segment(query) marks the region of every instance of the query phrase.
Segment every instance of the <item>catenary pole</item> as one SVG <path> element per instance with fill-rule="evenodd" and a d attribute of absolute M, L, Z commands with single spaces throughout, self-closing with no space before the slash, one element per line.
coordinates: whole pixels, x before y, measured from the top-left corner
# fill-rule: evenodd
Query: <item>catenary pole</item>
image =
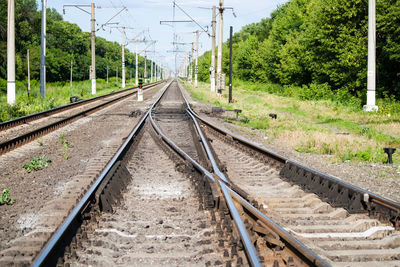
<path fill-rule="evenodd" d="M 138 86 L 138 45 L 136 41 L 136 48 L 135 46 L 136 51 L 135 53 L 136 61 L 135 76 L 135 86 Z"/>
<path fill-rule="evenodd" d="M 93 3 L 91 3 L 91 91 L 92 95 L 96 94 L 96 75 L 95 56 L 95 4 Z"/>
<path fill-rule="evenodd" d="M 126 27 L 122 26 L 122 40 L 121 44 L 122 50 L 122 67 L 121 71 L 122 79 L 122 88 L 125 88 L 125 56 L 125 28 Z"/>
<path fill-rule="evenodd" d="M 211 84 L 211 92 L 215 92 L 215 58 L 216 36 L 216 6 L 213 6 L 212 11 L 212 44 L 211 63 L 211 68 L 210 66 L 211 74 L 210 80 Z"/>
<path fill-rule="evenodd" d="M 219 82 L 216 83 L 220 85 L 218 86 L 223 86 L 221 85 L 222 81 L 222 54 L 223 34 L 223 13 L 224 9 L 223 4 L 223 0 L 220 0 L 219 3 L 219 34 L 218 45 L 217 72 L 217 78 Z M 217 88 L 217 90 L 221 90 L 221 88 Z"/>
<path fill-rule="evenodd" d="M 46 12 L 47 0 L 42 0 L 42 7 L 41 28 L 41 47 L 40 68 L 40 92 L 43 99 L 45 98 L 46 92 Z"/>
<path fill-rule="evenodd" d="M 364 107 L 364 111 L 377 111 L 378 107 L 375 102 L 376 102 L 376 0 L 369 0 L 368 31 L 368 61 L 367 84 L 367 103 Z"/>
<path fill-rule="evenodd" d="M 151 72 L 150 81 L 152 84 L 153 80 L 153 60 L 150 61 L 151 67 Z"/>
<path fill-rule="evenodd" d="M 72 58 L 71 56 L 70 65 L 70 87 L 72 87 L 72 82 L 73 68 L 73 63 Z"/>
<path fill-rule="evenodd" d="M 194 50 L 194 44 L 192 41 L 192 46 L 190 60 L 190 81 L 193 85 L 193 66 Z"/>
<path fill-rule="evenodd" d="M 30 80 L 30 53 L 28 48 L 27 51 L 27 75 L 28 73 L 27 82 L 28 83 L 27 89 L 28 99 L 30 96 L 30 91 L 31 87 Z"/>
<path fill-rule="evenodd" d="M 144 83 L 146 83 L 147 77 L 147 54 L 145 50 L 145 55 L 144 70 Z"/>
<path fill-rule="evenodd" d="M 195 87 L 197 87 L 198 83 L 198 58 L 199 42 L 199 32 L 200 31 L 196 30 L 196 51 L 195 68 Z"/>
<path fill-rule="evenodd" d="M 230 47 L 229 64 L 229 103 L 230 103 L 234 102 L 232 100 L 232 40 L 233 28 L 234 27 L 230 26 Z"/>
<path fill-rule="evenodd" d="M 14 106 L 16 98 L 16 92 L 15 69 L 15 4 L 14 0 L 8 0 L 8 18 L 7 41 L 7 103 Z"/>

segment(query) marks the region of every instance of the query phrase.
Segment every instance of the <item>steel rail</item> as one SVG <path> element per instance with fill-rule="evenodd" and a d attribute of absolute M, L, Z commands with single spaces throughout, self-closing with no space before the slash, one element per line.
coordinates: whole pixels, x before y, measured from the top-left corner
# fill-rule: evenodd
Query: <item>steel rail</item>
<path fill-rule="evenodd" d="M 194 122 L 197 130 L 202 140 L 202 144 L 206 147 L 207 155 L 212 164 L 214 172 L 219 178 L 219 184 L 225 195 L 229 192 L 229 196 L 233 196 L 255 216 L 262 221 L 267 225 L 284 240 L 294 248 L 304 257 L 308 260 L 310 264 L 321 267 L 331 266 L 329 264 L 290 234 L 271 219 L 265 215 L 246 200 L 231 188 L 231 184 L 227 180 L 225 176 L 219 169 L 212 154 L 207 141 L 199 125 L 196 120 L 194 111 L 190 107 L 189 103 L 184 95 L 181 87 L 179 87 L 186 104 L 188 113 Z M 227 199 L 228 205 L 230 205 L 231 198 Z"/>
<path fill-rule="evenodd" d="M 241 196 L 233 190 L 231 188 L 227 187 L 230 195 L 237 200 L 256 217 L 265 224 L 282 238 L 286 242 L 295 249 L 302 255 L 306 257 L 309 262 L 316 266 L 323 267 L 332 266 L 324 260 L 311 250 L 295 238 L 283 228 L 277 224 L 271 219 L 257 209 Z"/>
<path fill-rule="evenodd" d="M 108 94 L 87 99 L 80 100 L 76 102 L 64 105 L 48 110 L 36 113 L 21 117 L 16 119 L 10 120 L 0 123 L 0 131 L 15 127 L 22 124 L 25 124 L 32 121 L 62 112 L 62 111 L 85 104 L 104 98 L 117 94 L 121 94 L 128 91 L 133 89 L 137 89 L 137 87 L 132 87 L 120 91 L 114 92 Z M 161 81 L 155 83 L 149 84 L 144 86 L 144 89 L 154 86 L 165 81 Z"/>
<path fill-rule="evenodd" d="M 257 253 L 251 241 L 251 239 L 248 235 L 246 228 L 232 200 L 225 187 L 226 187 L 224 183 L 218 182 L 224 195 L 225 200 L 227 201 L 228 207 L 232 215 L 234 221 L 239 231 L 239 234 L 246 248 L 246 251 L 253 266 L 261 266 L 261 262 L 260 264 Z M 150 114 L 149 118 L 153 127 L 157 133 L 161 136 L 161 139 L 165 142 L 175 151 L 182 157 L 188 161 L 202 174 L 208 178 L 211 182 L 217 182 L 211 173 L 209 172 L 192 158 L 165 135 L 157 125 Z"/>
<path fill-rule="evenodd" d="M 84 116 L 104 107 L 128 97 L 133 95 L 137 92 L 135 91 L 132 92 L 113 99 L 91 108 L 75 114 L 71 116 L 52 123 L 39 128 L 9 140 L 0 143 L 0 155 L 10 151 L 22 145 L 30 142 L 37 138 L 55 130 Z M 158 84 L 153 84 L 146 88 L 147 89 L 152 87 Z M 96 98 L 97 101 L 100 98 Z M 110 96 L 111 94 L 107 95 Z"/>
<path fill-rule="evenodd" d="M 59 250 L 63 243 L 70 238 L 69 234 L 73 231 L 73 229 L 79 222 L 82 213 L 93 198 L 98 187 L 114 165 L 125 155 L 133 142 L 135 137 L 143 127 L 146 120 L 151 110 L 160 100 L 173 80 L 171 80 L 162 88 L 162 93 L 159 97 L 153 104 L 149 110 L 144 114 L 139 122 L 109 163 L 107 165 L 100 175 L 68 216 L 46 244 L 34 261 L 33 265 L 34 267 L 43 266 L 52 266 L 57 262 Z"/>
<path fill-rule="evenodd" d="M 254 215 L 268 226 L 284 240 L 294 248 L 311 263 L 316 266 L 323 267 L 330 266 L 329 264 L 308 248 L 285 230 L 257 209 L 246 200 L 239 194 L 232 189 L 230 184 L 223 173 L 219 169 L 211 152 L 209 148 L 207 150 L 207 154 L 212 164 L 213 169 L 215 165 L 214 173 L 223 181 L 218 181 L 220 185 L 221 189 L 224 193 L 224 195 L 227 195 L 229 189 L 229 195 L 235 198 Z M 208 147 L 205 139 L 203 134 L 194 117 L 188 109 L 189 114 L 195 123 L 196 128 L 202 139 L 202 143 Z M 230 198 L 226 198 L 229 206 L 234 205 Z M 237 212 L 237 210 L 232 208 L 233 212 Z M 246 248 L 249 246 L 247 243 Z"/>
<path fill-rule="evenodd" d="M 370 202 L 390 210 L 393 211 L 394 215 L 391 213 L 387 216 L 392 216 L 393 222 L 392 222 L 396 228 L 400 228 L 400 203 L 391 200 L 356 186 L 348 183 L 330 175 L 324 173 L 311 168 L 265 148 L 255 143 L 251 142 L 239 137 L 228 131 L 224 130 L 220 128 L 214 124 L 201 117 L 195 112 L 193 111 L 188 103 L 187 105 L 188 109 L 191 113 L 196 118 L 204 124 L 208 126 L 219 133 L 225 136 L 229 136 L 232 140 L 237 142 L 253 150 L 257 151 L 266 156 L 275 160 L 284 165 L 293 164 L 297 166 L 301 169 L 305 171 L 319 176 L 326 180 L 339 185 L 343 187 L 351 190 L 359 194 L 362 201 L 366 203 Z M 365 212 L 375 212 L 370 210 L 366 209 Z M 181 91 L 183 87 L 179 84 Z M 385 213 L 381 211 L 376 211 L 379 213 Z M 363 198 L 367 198 L 366 202 Z"/>

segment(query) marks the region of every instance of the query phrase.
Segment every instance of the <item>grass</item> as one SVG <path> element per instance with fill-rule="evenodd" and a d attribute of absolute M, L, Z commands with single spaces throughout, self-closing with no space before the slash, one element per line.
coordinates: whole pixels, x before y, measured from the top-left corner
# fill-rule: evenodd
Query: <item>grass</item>
<path fill-rule="evenodd" d="M 228 103 L 228 90 L 223 91 L 222 97 L 210 92 L 209 85 L 201 82 L 197 88 L 188 83 L 184 83 L 185 88 L 191 92 L 193 98 L 202 101 L 225 107 L 229 109 L 243 109 L 237 121 L 233 114 L 224 120 L 259 130 L 268 137 L 269 142 L 275 142 L 302 153 L 310 153 L 327 155 L 335 162 L 385 162 L 387 158 L 383 151 L 383 147 L 392 147 L 399 148 L 400 142 L 400 112 L 395 112 L 400 106 L 398 102 L 383 103 L 381 99 L 377 101 L 381 109 L 376 113 L 364 112 L 361 107 L 330 99 L 310 100 L 302 100 L 294 96 L 284 96 L 281 90 L 274 85 L 248 84 L 240 82 L 233 85 L 233 95 L 234 103 Z M 268 113 L 278 113 L 278 119 L 274 120 L 268 117 Z M 400 162 L 400 153 L 394 153 L 393 158 L 394 162 Z M 276 90 L 276 94 L 267 91 Z"/>
<path fill-rule="evenodd" d="M 46 96 L 44 100 L 41 98 L 40 91 L 40 87 L 37 81 L 32 83 L 32 88 L 30 92 L 30 96 L 28 97 L 26 89 L 20 86 L 16 89 L 16 104 L 12 106 L 7 104 L 7 97 L 5 91 L 0 91 L 0 122 L 2 122 L 53 108 L 70 103 L 70 97 L 77 96 L 81 99 L 86 99 L 102 95 L 121 90 L 120 83 L 115 82 L 115 77 L 110 79 L 108 84 L 102 79 L 97 79 L 96 92 L 95 96 L 91 94 L 91 81 L 81 81 L 73 82 L 72 87 L 71 88 L 69 82 L 62 82 L 48 83 L 46 86 Z M 135 86 L 133 84 L 127 82 L 127 88 Z"/>
<path fill-rule="evenodd" d="M 23 168 L 29 173 L 33 171 L 37 171 L 48 166 L 51 162 L 51 160 L 46 156 L 38 156 L 40 157 L 36 157 L 32 158 L 28 164 L 25 164 L 21 167 Z"/>
<path fill-rule="evenodd" d="M 66 139 L 65 133 L 62 133 L 60 136 L 60 142 L 62 146 L 63 152 L 63 158 L 66 160 L 68 160 L 69 157 L 68 152 L 68 148 L 72 148 L 73 147 L 73 143 L 68 142 Z"/>

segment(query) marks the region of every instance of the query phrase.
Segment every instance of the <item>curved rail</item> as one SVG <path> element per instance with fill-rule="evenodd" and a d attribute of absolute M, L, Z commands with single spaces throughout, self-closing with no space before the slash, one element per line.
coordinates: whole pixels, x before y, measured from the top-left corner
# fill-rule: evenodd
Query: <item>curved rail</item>
<path fill-rule="evenodd" d="M 261 266 L 257 253 L 248 234 L 245 226 L 243 222 L 240 217 L 239 213 L 236 208 L 231 197 L 228 192 L 224 183 L 218 181 L 218 182 L 223 193 L 229 209 L 231 213 L 238 230 L 243 243 L 246 248 L 246 252 L 250 261 L 252 265 L 256 267 Z M 155 122 L 150 112 L 149 118 L 153 127 L 157 133 L 161 136 L 162 140 L 166 142 L 170 147 L 188 161 L 199 171 L 210 180 L 213 182 L 217 182 L 211 173 L 210 173 L 193 159 L 185 152 L 181 149 L 162 132 Z M 201 134 L 202 142 L 204 145 L 204 135 Z M 211 151 L 207 151 L 207 153 Z"/>
<path fill-rule="evenodd" d="M 82 221 L 82 217 L 90 203 L 95 198 L 95 194 L 102 182 L 111 171 L 111 170 L 125 155 L 136 137 L 145 124 L 146 119 L 149 118 L 152 126 L 165 142 L 183 158 L 192 164 L 192 166 L 202 174 L 210 181 L 218 185 L 222 192 L 243 244 L 246 249 L 246 254 L 252 266 L 261 266 L 260 260 L 254 245 L 234 203 L 232 198 L 236 199 L 262 221 L 268 222 L 271 221 L 246 200 L 229 188 L 228 183 L 225 176 L 219 176 L 215 170 L 219 170 L 217 164 L 213 163 L 215 176 L 194 160 L 167 137 L 156 124 L 152 116 L 153 109 L 159 102 L 172 82 L 171 80 L 163 89 L 162 93 L 147 112 L 143 116 L 140 121 L 113 158 L 90 188 L 47 243 L 39 254 L 35 259 L 33 266 L 42 266 L 55 265 L 64 248 L 69 242 L 76 231 Z M 285 241 L 302 253 L 310 265 L 321 266 L 328 266 L 328 264 L 289 234 L 287 234 Z M 194 120 L 197 130 L 202 139 L 203 145 L 207 146 L 207 141 L 201 131 L 200 127 L 193 116 L 191 116 Z M 214 160 L 210 149 L 208 149 L 208 158 Z M 277 225 L 275 228 L 281 229 Z"/>
<path fill-rule="evenodd" d="M 285 179 L 293 183 L 300 185 L 304 190 L 317 194 L 320 198 L 325 199 L 333 206 L 340 206 L 344 208 L 350 213 L 368 212 L 371 217 L 376 217 L 382 220 L 391 222 L 395 228 L 400 229 L 400 204 L 391 200 L 341 180 L 337 178 L 311 168 L 260 146 L 260 145 L 250 142 L 239 137 L 228 131 L 222 129 L 212 123 L 201 117 L 191 109 L 190 105 L 187 104 L 189 112 L 197 119 L 212 129 L 238 143 L 259 153 L 265 157 L 273 160 L 282 167 L 280 175 Z"/>
<path fill-rule="evenodd" d="M 103 171 L 65 220 L 61 226 L 57 230 L 41 251 L 34 261 L 33 266 L 37 267 L 40 266 L 52 266 L 56 265 L 60 253 L 65 245 L 71 238 L 70 234 L 74 232 L 77 225 L 79 225 L 83 214 L 86 208 L 95 197 L 95 193 L 99 186 L 115 164 L 122 159 L 127 152 L 133 142 L 135 137 L 143 127 L 148 116 L 151 110 L 159 101 L 172 81 L 171 81 L 162 88 L 163 92 L 152 106 L 142 117 L 140 121 L 131 133 L 110 162 L 107 165 Z"/>
<path fill-rule="evenodd" d="M 203 134 L 199 125 L 197 122 L 195 117 L 199 117 L 195 113 L 191 108 L 188 101 L 184 95 L 181 86 L 180 88 L 181 92 L 186 104 L 188 113 L 194 122 L 196 127 L 197 131 L 201 137 L 203 146 L 206 146 L 207 155 L 212 164 L 214 172 L 219 178 L 221 180 L 217 182 L 219 182 L 221 190 L 224 192 L 224 196 L 228 195 L 227 201 L 230 209 L 231 209 L 230 205 L 231 197 L 235 198 L 252 213 L 252 214 L 263 222 L 276 232 L 279 236 L 289 244 L 302 255 L 312 264 L 316 266 L 330 266 L 326 261 L 321 258 L 316 254 L 281 227 L 274 222 L 251 204 L 241 196 L 231 187 L 224 174 L 220 171 L 210 150 L 206 139 Z M 233 209 L 230 211 L 237 212 L 232 201 Z M 237 215 L 240 221 L 241 221 L 240 217 L 237 213 Z M 235 218 L 236 223 L 237 218 Z M 245 228 L 246 234 L 247 232 Z"/>

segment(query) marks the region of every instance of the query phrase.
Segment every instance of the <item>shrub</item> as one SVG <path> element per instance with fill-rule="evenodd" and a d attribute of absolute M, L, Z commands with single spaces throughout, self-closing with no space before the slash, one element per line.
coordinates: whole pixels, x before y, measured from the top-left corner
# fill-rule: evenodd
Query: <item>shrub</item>
<path fill-rule="evenodd" d="M 0 93 L 2 92 L 6 92 L 7 90 L 7 81 L 5 79 L 1 79 L 0 77 Z"/>
<path fill-rule="evenodd" d="M 311 100 L 319 100 L 323 99 L 328 100 L 335 98 L 334 97 L 333 91 L 332 91 L 330 86 L 326 83 L 322 84 L 311 83 L 309 86 L 305 86 L 301 87 L 305 90 L 302 90 L 300 95 L 300 99 Z"/>

